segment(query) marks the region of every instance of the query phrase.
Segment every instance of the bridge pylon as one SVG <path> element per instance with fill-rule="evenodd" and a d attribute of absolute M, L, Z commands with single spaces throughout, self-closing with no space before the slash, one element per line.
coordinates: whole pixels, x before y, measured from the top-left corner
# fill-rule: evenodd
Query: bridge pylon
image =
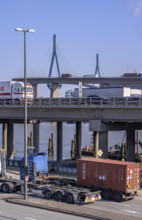
<path fill-rule="evenodd" d="M 49 73 L 48 77 L 51 77 L 52 73 L 53 66 L 54 62 L 54 58 L 56 63 L 57 69 L 57 70 L 59 78 L 61 77 L 59 66 L 57 54 L 56 49 L 56 36 L 54 33 L 53 38 L 53 50 L 50 66 Z M 56 84 L 56 85 L 49 83 L 47 85 L 48 87 L 51 91 L 51 96 L 54 96 L 54 90 L 57 90 L 57 86 L 59 89 L 61 86 L 61 84 Z"/>

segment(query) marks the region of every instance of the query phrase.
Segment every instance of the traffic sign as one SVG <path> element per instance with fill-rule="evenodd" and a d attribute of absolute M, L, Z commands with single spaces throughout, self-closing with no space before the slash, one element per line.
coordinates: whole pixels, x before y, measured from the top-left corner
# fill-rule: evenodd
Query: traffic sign
<path fill-rule="evenodd" d="M 25 176 L 25 181 L 28 182 L 29 180 L 29 176 Z"/>
<path fill-rule="evenodd" d="M 101 150 L 98 151 L 98 156 L 100 156 L 101 157 L 103 153 L 103 151 Z"/>

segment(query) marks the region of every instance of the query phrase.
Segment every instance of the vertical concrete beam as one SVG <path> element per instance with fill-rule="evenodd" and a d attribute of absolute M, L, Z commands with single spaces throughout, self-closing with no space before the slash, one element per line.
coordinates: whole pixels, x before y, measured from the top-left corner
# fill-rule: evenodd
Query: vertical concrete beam
<path fill-rule="evenodd" d="M 59 97 L 59 84 L 53 84 L 52 87 L 50 96 L 53 97 Z"/>
<path fill-rule="evenodd" d="M 37 98 L 38 94 L 37 87 L 38 87 L 37 84 L 33 84 L 33 98 Z"/>
<path fill-rule="evenodd" d="M 81 135 L 82 131 L 81 133 L 82 129 L 81 122 L 77 121 L 79 122 L 76 122 L 76 158 L 79 159 L 81 158 L 81 138 L 82 136 Z"/>
<path fill-rule="evenodd" d="M 135 130 L 127 130 L 126 135 L 126 149 L 127 151 L 126 156 L 126 160 L 129 161 L 134 162 L 135 160 Z"/>
<path fill-rule="evenodd" d="M 99 132 L 98 131 L 94 131 L 93 134 L 93 147 L 94 145 L 93 152 L 93 157 L 98 158 L 99 142 Z"/>
<path fill-rule="evenodd" d="M 99 132 L 99 149 L 102 150 L 103 154 L 102 154 L 101 158 L 107 159 L 108 157 L 108 132 L 106 131 L 104 132 Z"/>
<path fill-rule="evenodd" d="M 34 153 L 38 153 L 40 150 L 40 146 L 38 145 L 40 145 L 39 141 L 40 143 L 40 137 L 39 139 L 40 135 L 40 123 L 35 123 L 37 124 L 33 124 L 33 139 Z"/>
<path fill-rule="evenodd" d="M 4 123 L 2 125 L 2 148 L 6 150 L 7 152 L 7 125 L 8 124 Z"/>
<path fill-rule="evenodd" d="M 7 132 L 8 135 L 7 136 L 7 160 L 13 158 L 14 152 L 14 127 L 12 122 L 10 122 L 8 123 Z"/>
<path fill-rule="evenodd" d="M 62 142 L 63 136 L 63 123 L 61 122 L 57 122 L 57 161 L 60 162 L 62 161 L 62 154 L 63 140 Z"/>

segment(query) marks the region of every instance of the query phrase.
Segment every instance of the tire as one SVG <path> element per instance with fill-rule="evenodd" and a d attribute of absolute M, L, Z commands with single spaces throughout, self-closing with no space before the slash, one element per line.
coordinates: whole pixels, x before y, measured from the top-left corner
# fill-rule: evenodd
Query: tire
<path fill-rule="evenodd" d="M 53 197 L 53 193 L 52 190 L 48 189 L 46 189 L 44 193 L 46 199 L 51 199 Z"/>
<path fill-rule="evenodd" d="M 73 204 L 74 202 L 74 198 L 73 194 L 69 192 L 69 194 L 68 192 L 65 196 L 65 202 L 70 203 L 68 204 Z"/>
<path fill-rule="evenodd" d="M 117 191 L 113 193 L 113 197 L 114 201 L 118 202 L 122 202 L 123 200 L 123 194 L 121 192 Z"/>
<path fill-rule="evenodd" d="M 6 182 L 2 184 L 1 187 L 1 191 L 4 193 L 8 193 L 14 190 L 14 184 L 11 182 Z"/>
<path fill-rule="evenodd" d="M 110 190 L 102 190 L 101 195 L 103 199 L 107 200 L 111 200 L 112 198 L 112 196 Z"/>
<path fill-rule="evenodd" d="M 63 193 L 64 192 L 58 191 L 55 193 L 54 199 L 57 201 L 63 201 L 64 196 Z"/>

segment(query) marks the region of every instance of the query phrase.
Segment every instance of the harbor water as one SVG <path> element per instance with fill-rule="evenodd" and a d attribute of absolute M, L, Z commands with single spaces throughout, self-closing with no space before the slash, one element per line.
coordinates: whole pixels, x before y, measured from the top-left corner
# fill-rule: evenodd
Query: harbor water
<path fill-rule="evenodd" d="M 48 153 L 48 148 L 49 138 L 51 138 L 51 134 L 53 134 L 53 138 L 54 140 L 53 144 L 54 148 L 54 155 L 53 159 L 56 160 L 56 132 L 57 132 L 56 127 L 56 123 L 41 123 L 40 126 L 40 152 L 44 152 Z M 70 155 L 71 147 L 71 143 L 74 138 L 76 129 L 76 127 L 75 123 L 63 123 L 63 159 L 71 159 L 71 153 Z M 14 149 L 15 157 L 23 157 L 24 153 L 24 125 L 22 124 L 14 124 Z M 126 138 L 125 131 L 119 131 L 115 132 L 109 132 L 108 137 L 108 147 L 114 147 L 116 143 L 117 144 L 124 142 L 125 142 Z M 91 145 L 90 144 L 92 140 L 92 132 L 89 131 L 89 124 L 87 123 L 82 123 L 82 148 L 86 146 Z M 28 124 L 27 131 L 27 136 L 29 137 L 32 131 L 32 126 Z M 142 132 L 138 130 L 138 139 L 142 141 Z M 0 138 L 0 143 L 2 147 L 2 129 L 1 127 Z M 141 150 L 139 147 L 139 151 L 141 152 Z"/>

